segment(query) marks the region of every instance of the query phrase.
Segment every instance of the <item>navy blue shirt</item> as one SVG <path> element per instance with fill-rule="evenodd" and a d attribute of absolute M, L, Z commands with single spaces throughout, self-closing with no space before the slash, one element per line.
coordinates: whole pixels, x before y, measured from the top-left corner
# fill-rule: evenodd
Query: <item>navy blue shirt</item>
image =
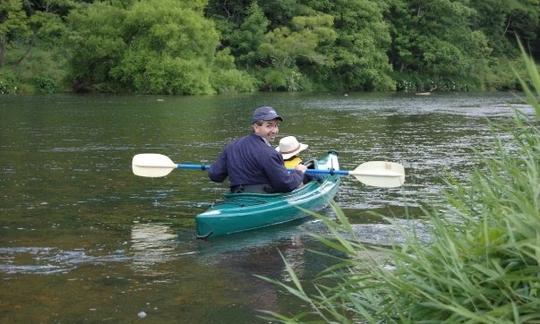
<path fill-rule="evenodd" d="M 251 134 L 235 141 L 227 145 L 216 161 L 210 167 L 208 173 L 210 180 L 217 182 L 223 182 L 228 175 L 231 187 L 242 185 L 270 185 L 275 192 L 288 192 L 293 190 L 301 184 L 303 179 L 303 172 L 296 170 L 290 174 L 285 167 L 282 156 L 261 137 L 255 134 Z"/>

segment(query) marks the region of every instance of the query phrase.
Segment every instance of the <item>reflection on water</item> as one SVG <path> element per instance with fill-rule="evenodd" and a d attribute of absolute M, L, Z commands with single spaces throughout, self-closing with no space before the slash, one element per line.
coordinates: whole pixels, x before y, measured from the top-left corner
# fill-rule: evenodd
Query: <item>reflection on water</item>
<path fill-rule="evenodd" d="M 400 245 L 405 243 L 407 236 L 415 236 L 425 242 L 430 242 L 430 229 L 429 225 L 419 220 L 412 220 L 396 219 L 390 224 L 352 224 L 352 226 L 355 237 L 358 241 L 363 243 L 383 246 Z"/>
<path fill-rule="evenodd" d="M 178 236 L 169 225 L 157 223 L 135 224 L 131 227 L 131 237 L 129 244 L 123 243 L 122 246 L 129 246 L 128 250 L 118 249 L 111 254 L 97 255 L 99 251 L 89 251 L 82 248 L 77 248 L 70 250 L 64 250 L 54 247 L 8 247 L 0 248 L 0 271 L 9 274 L 43 274 L 66 273 L 74 270 L 84 265 L 96 265 L 121 262 L 128 263 L 134 271 L 143 275 L 153 276 L 165 274 L 170 270 L 159 269 L 160 265 L 198 252 L 186 250 L 191 247 L 190 241 L 181 243 L 177 241 Z"/>
<path fill-rule="evenodd" d="M 291 237 L 291 244 L 285 249 L 281 250 L 283 257 L 293 271 L 296 276 L 302 278 L 305 273 L 305 253 L 304 238 L 301 234 L 296 234 Z M 288 271 L 284 269 L 281 276 L 281 280 L 287 282 L 293 281 Z"/>
<path fill-rule="evenodd" d="M 255 252 L 259 249 L 273 249 L 280 252 L 283 257 L 295 271 L 298 276 L 302 277 L 305 271 L 305 250 L 304 241 L 312 239 L 307 235 L 308 231 L 312 232 L 316 227 L 316 221 L 308 220 L 299 226 L 298 222 L 291 224 L 287 224 L 274 228 L 270 228 L 245 234 L 243 237 L 238 237 L 232 236 L 225 240 L 216 244 L 213 241 L 205 242 L 206 246 L 201 249 L 200 259 L 206 262 L 220 263 L 225 259 L 230 259 L 232 255 L 245 254 L 250 254 Z M 278 268 L 282 268 L 281 274 L 281 278 L 286 281 L 290 281 L 289 275 L 285 269 L 281 260 L 273 266 Z"/>
<path fill-rule="evenodd" d="M 123 253 L 123 251 L 116 251 L 116 253 L 111 255 L 95 256 L 89 255 L 83 250 L 62 250 L 57 248 L 45 247 L 13 247 L 9 248 L 0 248 L 0 272 L 4 272 L 8 274 L 44 274 L 65 273 L 73 270 L 85 264 L 97 265 L 114 262 L 124 262 L 129 259 Z"/>
<path fill-rule="evenodd" d="M 213 266 L 226 263 L 241 255 L 250 255 L 260 250 L 273 249 L 279 251 L 298 276 L 302 277 L 305 272 L 305 247 L 312 239 L 309 233 L 316 233 L 331 237 L 321 221 L 308 218 L 306 219 L 270 228 L 227 236 L 207 241 L 195 240 L 191 232 L 176 233 L 169 225 L 158 223 L 134 224 L 131 228 L 131 233 L 128 250 L 118 249 L 111 254 L 99 255 L 98 251 L 88 251 L 82 248 L 67 250 L 51 247 L 8 247 L 0 248 L 0 272 L 8 274 L 43 274 L 66 273 L 85 265 L 105 265 L 111 263 L 128 263 L 135 273 L 145 276 L 165 276 L 176 270 L 172 267 L 160 267 L 168 263 L 184 259 L 190 256 L 196 256 L 199 263 Z M 418 220 L 397 219 L 391 224 L 352 224 L 355 238 L 362 243 L 381 245 L 403 244 L 406 233 L 413 233 L 425 241 L 429 241 L 429 226 Z M 282 269 L 281 279 L 287 281 L 291 280 L 288 273 L 278 264 L 274 265 Z M 330 209 L 326 214 L 333 215 Z"/>
<path fill-rule="evenodd" d="M 134 224 L 131 229 L 131 243 L 130 247 L 131 265 L 134 271 L 142 273 L 146 275 L 159 275 L 165 273 L 157 265 L 166 263 L 182 255 L 188 255 L 196 253 L 188 251 L 179 252 L 177 240 L 177 234 L 174 233 L 171 227 L 164 224 Z"/>

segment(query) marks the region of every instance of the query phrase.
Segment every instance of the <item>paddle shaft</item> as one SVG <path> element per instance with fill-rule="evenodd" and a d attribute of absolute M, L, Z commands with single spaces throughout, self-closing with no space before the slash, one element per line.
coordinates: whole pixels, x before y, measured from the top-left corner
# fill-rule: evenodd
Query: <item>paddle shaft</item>
<path fill-rule="evenodd" d="M 178 163 L 180 164 L 176 164 L 176 168 L 180 169 L 197 170 L 207 170 L 211 167 L 208 165 L 200 164 L 182 163 Z"/>
<path fill-rule="evenodd" d="M 332 169 L 328 170 L 310 169 L 305 170 L 307 175 L 334 175 L 341 176 L 352 175 L 359 181 L 367 185 L 390 188 L 403 185 L 405 178 L 405 174 L 403 166 L 397 163 L 382 161 L 368 161 L 360 165 L 353 170 L 336 170 Z M 164 155 L 151 153 L 138 154 L 133 157 L 132 164 L 132 170 L 135 175 L 146 177 L 163 177 L 167 175 L 174 169 L 203 170 L 202 171 L 210 169 L 210 165 L 187 163 L 174 163 L 171 159 Z M 295 169 L 288 169 L 291 173 Z"/>
<path fill-rule="evenodd" d="M 325 174 L 345 176 L 350 174 L 349 171 L 345 170 L 323 170 L 311 169 L 307 169 L 305 173 L 309 175 L 318 175 Z M 210 166 L 208 165 L 200 164 L 182 163 L 178 163 L 177 165 L 176 163 L 176 168 L 180 169 L 195 170 L 208 170 Z M 288 169 L 288 171 L 293 171 L 296 169 Z"/>

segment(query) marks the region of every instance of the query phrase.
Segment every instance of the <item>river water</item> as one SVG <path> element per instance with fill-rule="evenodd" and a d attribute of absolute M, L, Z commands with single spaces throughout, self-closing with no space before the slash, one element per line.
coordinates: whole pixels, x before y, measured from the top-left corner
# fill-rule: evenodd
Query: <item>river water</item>
<path fill-rule="evenodd" d="M 308 231 L 324 233 L 323 225 L 311 219 L 283 226 L 206 241 L 195 240 L 194 217 L 227 191 L 227 185 L 211 183 L 202 171 L 175 171 L 165 178 L 140 178 L 131 174 L 131 158 L 137 153 L 159 153 L 167 155 L 176 162 L 211 163 L 226 143 L 249 132 L 250 112 L 259 105 L 273 105 L 285 119 L 280 128 L 280 136 L 294 135 L 310 146 L 303 158 L 320 156 L 330 149 L 338 151 L 342 169 L 352 169 L 366 160 L 387 160 L 402 163 L 407 170 L 406 185 L 401 188 L 385 189 L 364 186 L 352 178 L 344 178 L 336 199 L 354 225 L 360 240 L 383 245 L 399 241 L 395 229 L 371 212 L 401 220 L 405 223 L 418 221 L 420 206 L 443 208 L 444 175 L 465 181 L 476 163 L 475 153 L 491 154 L 490 143 L 507 135 L 503 132 L 496 136 L 490 130 L 490 121 L 508 122 L 516 109 L 529 114 L 533 110 L 519 97 L 511 93 L 410 95 L 354 94 L 261 94 L 241 96 L 177 97 L 143 96 L 77 96 L 73 95 L 0 97 L 0 322 L 130 322 L 243 323 L 266 322 L 258 317 L 261 309 L 287 313 L 304 309 L 304 305 L 253 274 L 290 282 L 279 253 L 290 263 L 302 280 L 308 281 L 333 261 L 308 251 L 325 249 L 308 235 Z"/>

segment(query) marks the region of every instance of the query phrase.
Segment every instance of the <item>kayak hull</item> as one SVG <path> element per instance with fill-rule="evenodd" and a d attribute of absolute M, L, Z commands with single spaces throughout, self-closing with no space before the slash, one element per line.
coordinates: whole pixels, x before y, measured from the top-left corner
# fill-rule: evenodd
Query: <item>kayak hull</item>
<path fill-rule="evenodd" d="M 250 193 L 226 194 L 223 201 L 216 204 L 204 212 L 196 216 L 196 229 L 198 238 L 205 238 L 226 235 L 275 225 L 293 221 L 307 216 L 303 209 L 316 211 L 326 207 L 338 191 L 340 180 L 338 175 L 328 175 L 318 180 L 311 181 L 303 186 L 289 193 L 266 194 Z M 329 152 L 329 154 L 315 163 L 315 168 L 325 170 L 339 170 L 339 164 L 336 152 Z"/>

